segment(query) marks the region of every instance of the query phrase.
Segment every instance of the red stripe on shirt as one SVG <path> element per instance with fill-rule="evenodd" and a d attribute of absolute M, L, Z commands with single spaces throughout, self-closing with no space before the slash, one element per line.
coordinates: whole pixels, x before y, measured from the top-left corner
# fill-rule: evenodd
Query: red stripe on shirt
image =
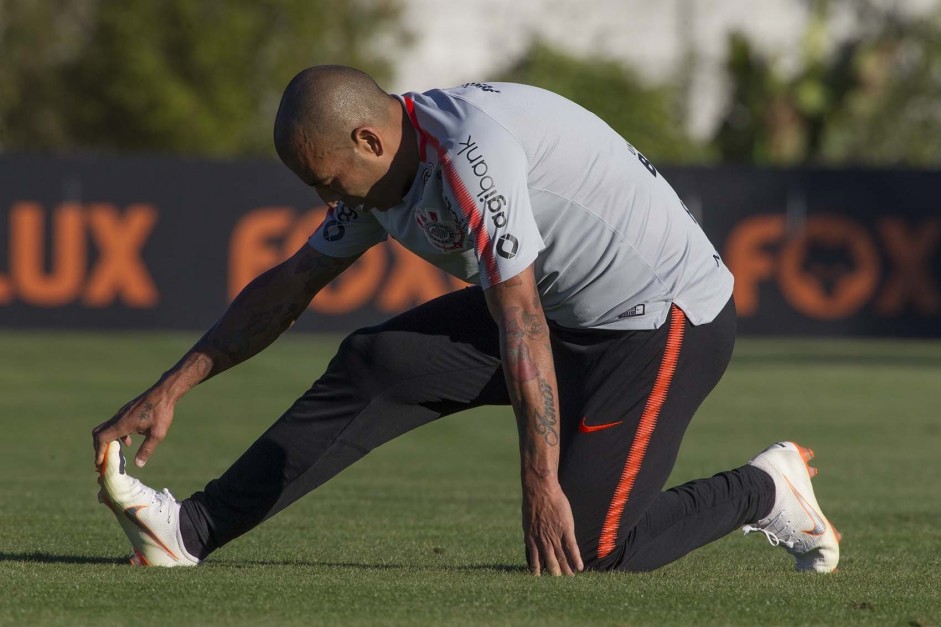
<path fill-rule="evenodd" d="M 409 98 L 405 97 L 404 100 L 407 112 L 414 128 L 419 132 L 420 140 L 420 160 L 425 161 L 426 159 L 428 136 L 421 127 L 418 122 L 413 100 Z"/>
<path fill-rule="evenodd" d="M 500 272 L 497 267 L 489 234 L 486 228 L 483 215 L 476 203 L 459 176 L 451 160 L 450 155 L 443 151 L 439 150 L 439 158 L 443 167 L 443 173 L 454 193 L 456 199 L 467 219 L 475 238 L 475 245 L 478 258 L 483 261 L 489 284 L 493 285 L 501 282 Z"/>
<path fill-rule="evenodd" d="M 413 100 L 407 97 L 403 97 L 410 120 L 420 136 L 420 147 L 421 159 L 425 161 L 426 147 L 429 142 L 436 151 L 442 167 L 443 174 L 452 190 L 462 212 L 467 220 L 475 239 L 475 247 L 478 259 L 482 261 L 486 272 L 489 285 L 493 285 L 501 282 L 500 275 L 493 252 L 493 248 L 490 237 L 485 224 L 484 215 L 457 172 L 449 154 L 443 148 L 438 140 L 423 129 L 418 122 Z"/>

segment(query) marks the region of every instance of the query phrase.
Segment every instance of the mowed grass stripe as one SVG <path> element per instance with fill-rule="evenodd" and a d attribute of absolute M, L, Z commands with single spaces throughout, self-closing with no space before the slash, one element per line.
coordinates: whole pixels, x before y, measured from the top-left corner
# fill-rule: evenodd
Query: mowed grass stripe
<path fill-rule="evenodd" d="M 186 334 L 6 332 L 0 333 L 0 613 L 1 624 L 125 624 L 129 623 L 236 624 L 513 624 L 939 624 L 941 577 L 941 455 L 941 343 L 741 339 L 730 371 L 691 424 L 671 484 L 737 466 L 775 439 L 792 438 L 817 451 L 817 497 L 845 538 L 840 573 L 827 577 L 797 575 L 785 551 L 768 546 L 762 537 L 734 534 L 652 574 L 582 575 L 570 580 L 535 579 L 526 574 L 522 552 L 515 425 L 507 408 L 481 409 L 446 418 L 386 445 L 252 533 L 219 551 L 204 567 L 188 571 L 134 569 L 125 565 L 126 543 L 109 510 L 97 504 L 89 430 L 156 379 L 196 338 Z M 290 334 L 262 355 L 194 391 L 180 404 L 171 434 L 139 477 L 182 498 L 222 472 L 322 371 L 340 338 Z"/>

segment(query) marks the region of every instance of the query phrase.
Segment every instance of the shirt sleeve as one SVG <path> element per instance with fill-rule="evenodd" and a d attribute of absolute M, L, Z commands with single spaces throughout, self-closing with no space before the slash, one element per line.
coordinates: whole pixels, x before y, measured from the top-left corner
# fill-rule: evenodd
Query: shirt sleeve
<path fill-rule="evenodd" d="M 479 267 L 480 286 L 485 289 L 512 278 L 531 265 L 545 245 L 536 224 L 528 192 L 528 163 L 521 145 L 509 132 L 494 123 L 482 133 L 471 129 L 463 134 L 464 138 L 449 146 L 441 157 L 445 198 L 456 214 L 466 220 L 468 230 L 473 241 Z"/>
<path fill-rule="evenodd" d="M 328 256 L 341 258 L 354 256 L 362 253 L 374 245 L 384 241 L 388 234 L 371 213 L 361 206 L 354 208 L 346 206 L 342 202 L 329 209 L 322 223 L 308 240 L 309 245 L 318 251 Z"/>

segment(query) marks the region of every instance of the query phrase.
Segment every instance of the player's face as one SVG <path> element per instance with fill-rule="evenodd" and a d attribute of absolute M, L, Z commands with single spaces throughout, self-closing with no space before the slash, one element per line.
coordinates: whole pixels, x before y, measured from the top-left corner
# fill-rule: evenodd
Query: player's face
<path fill-rule="evenodd" d="M 304 182 L 313 187 L 326 204 L 333 205 L 339 202 L 353 206 L 363 204 L 369 207 L 385 208 L 398 201 L 388 202 L 381 183 L 389 168 L 388 160 L 381 149 L 377 150 L 375 144 L 366 139 L 357 138 L 352 141 L 344 142 L 321 149 L 315 147 L 299 152 L 296 160 L 288 165 Z"/>

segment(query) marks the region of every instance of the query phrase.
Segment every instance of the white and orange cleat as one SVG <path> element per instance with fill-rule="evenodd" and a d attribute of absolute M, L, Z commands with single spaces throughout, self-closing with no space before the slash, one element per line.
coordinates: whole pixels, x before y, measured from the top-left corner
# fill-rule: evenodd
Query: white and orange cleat
<path fill-rule="evenodd" d="M 841 536 L 822 513 L 814 493 L 811 479 L 818 471 L 807 464 L 814 456 L 814 452 L 793 442 L 777 442 L 748 462 L 771 476 L 774 482 L 776 493 L 774 505 L 768 516 L 754 524 L 742 527 L 745 534 L 755 531 L 762 532 L 773 546 L 783 545 L 796 559 L 796 570 L 800 572 L 830 573 L 836 569 L 839 561 L 839 543 Z"/>
<path fill-rule="evenodd" d="M 130 561 L 133 566 L 196 566 L 200 561 L 187 552 L 183 544 L 179 526 L 180 505 L 166 489 L 158 492 L 125 474 L 125 461 L 119 442 L 115 441 L 107 445 L 103 463 L 97 468 L 99 475 L 99 501 L 111 509 L 132 545 L 134 553 Z"/>

